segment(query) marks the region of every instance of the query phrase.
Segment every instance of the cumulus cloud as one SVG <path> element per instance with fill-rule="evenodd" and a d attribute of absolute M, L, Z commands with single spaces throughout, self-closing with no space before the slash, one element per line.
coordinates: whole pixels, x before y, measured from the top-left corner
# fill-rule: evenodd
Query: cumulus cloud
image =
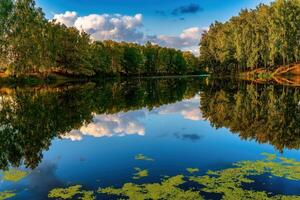
<path fill-rule="evenodd" d="M 194 3 L 192 3 L 188 5 L 179 6 L 181 7 L 176 8 L 172 11 L 172 15 L 173 15 L 177 16 L 175 15 L 188 14 L 193 14 L 204 10 L 202 9 L 204 8 L 200 7 L 200 5 Z"/>
<path fill-rule="evenodd" d="M 69 27 L 73 26 L 75 22 L 78 17 L 76 12 L 72 11 L 73 12 L 67 11 L 65 13 L 59 14 L 55 14 L 53 18 L 57 22 L 63 24 L 64 24 Z"/>
<path fill-rule="evenodd" d="M 197 27 L 192 27 L 182 31 L 182 33 L 178 36 L 159 35 L 150 37 L 149 40 L 162 46 L 170 47 L 179 49 L 187 51 L 190 51 L 195 54 L 198 54 L 198 49 L 199 49 L 198 45 L 200 41 L 200 39 L 205 30 L 201 28 Z"/>
<path fill-rule="evenodd" d="M 144 35 L 140 28 L 143 26 L 142 21 L 143 17 L 142 14 L 138 14 L 131 16 L 116 14 L 111 15 L 107 14 L 92 14 L 85 16 L 78 16 L 76 12 L 67 11 L 63 14 L 58 14 L 54 15 L 54 19 L 58 22 L 64 24 L 69 27 L 75 27 L 78 29 L 90 34 L 93 39 L 98 40 L 113 40 L 120 41 L 139 42 L 143 40 Z"/>
<path fill-rule="evenodd" d="M 96 115 L 95 113 L 93 118 L 92 123 L 82 127 L 78 130 L 74 130 L 61 136 L 61 137 L 65 139 L 69 139 L 73 141 L 78 141 L 82 140 L 84 136 L 91 136 L 99 138 L 102 137 L 124 136 L 127 135 L 138 135 L 142 136 L 145 135 L 144 125 L 138 120 L 146 115 L 144 111 L 133 111 L 131 112 L 114 114 L 110 115 Z"/>
<path fill-rule="evenodd" d="M 168 47 L 191 51 L 196 54 L 199 53 L 195 50 L 198 45 L 199 41 L 204 30 L 198 27 L 193 27 L 183 30 L 181 34 L 176 36 L 162 35 L 158 35 L 150 36 L 146 34 L 142 31 L 143 23 L 143 18 L 142 14 L 138 14 L 131 16 L 116 14 L 92 14 L 85 16 L 80 16 L 75 12 L 68 11 L 62 14 L 55 14 L 54 18 L 56 22 L 64 24 L 69 27 L 75 27 L 80 30 L 84 31 L 89 34 L 95 40 L 110 40 L 132 42 L 143 44 L 147 41 L 163 46 Z M 182 8 L 182 11 L 186 10 Z"/>

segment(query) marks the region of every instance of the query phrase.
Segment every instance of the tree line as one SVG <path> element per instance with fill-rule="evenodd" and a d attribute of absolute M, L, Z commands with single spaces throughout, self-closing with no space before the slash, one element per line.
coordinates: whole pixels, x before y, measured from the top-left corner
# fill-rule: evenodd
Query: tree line
<path fill-rule="evenodd" d="M 233 17 L 228 21 L 224 23 L 216 22 L 211 25 L 208 31 L 203 34 L 200 46 L 200 61 L 203 66 L 207 67 L 207 70 L 213 73 L 231 73 L 251 70 L 259 68 L 273 69 L 281 65 L 286 65 L 299 62 L 300 56 L 300 0 L 277 0 L 268 5 L 261 4 L 254 9 L 245 9 L 240 12 L 238 16 Z"/>
<path fill-rule="evenodd" d="M 34 0 L 0 0 L 0 69 L 14 76 L 19 76 L 36 73 L 44 75 L 55 72 L 64 74 L 90 76 L 101 75 L 145 75 L 168 74 L 186 74 L 197 73 L 201 71 L 198 58 L 189 52 L 183 52 L 175 49 L 160 47 L 149 42 L 144 45 L 140 45 L 131 43 L 108 41 L 93 41 L 87 33 L 78 30 L 72 27 L 67 27 L 54 21 L 47 20 L 41 8 L 36 7 Z"/>

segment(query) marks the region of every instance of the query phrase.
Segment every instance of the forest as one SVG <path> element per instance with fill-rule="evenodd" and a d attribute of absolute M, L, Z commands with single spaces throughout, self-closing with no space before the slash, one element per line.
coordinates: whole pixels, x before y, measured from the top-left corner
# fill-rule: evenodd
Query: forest
<path fill-rule="evenodd" d="M 88 34 L 80 31 L 73 27 L 69 28 L 52 20 L 47 20 L 41 8 L 36 7 L 34 0 L 0 0 L 0 64 L 1 72 L 9 75 L 15 77 L 37 74 L 43 76 L 53 73 L 76 76 L 131 76 L 154 75 L 171 75 L 192 74 L 199 73 L 201 70 L 198 58 L 189 52 L 183 52 L 175 49 L 162 47 L 148 42 L 144 45 L 139 45 L 134 43 L 130 43 L 110 41 L 93 41 Z"/>
<path fill-rule="evenodd" d="M 240 12 L 238 16 L 232 17 L 229 21 L 222 23 L 217 21 L 210 26 L 209 30 L 203 34 L 200 46 L 200 61 L 210 73 L 227 74 L 234 74 L 242 72 L 254 70 L 258 68 L 262 68 L 275 71 L 279 67 L 297 63 L 300 58 L 300 0 L 277 0 L 268 5 L 260 4 L 254 9 L 245 9 Z"/>

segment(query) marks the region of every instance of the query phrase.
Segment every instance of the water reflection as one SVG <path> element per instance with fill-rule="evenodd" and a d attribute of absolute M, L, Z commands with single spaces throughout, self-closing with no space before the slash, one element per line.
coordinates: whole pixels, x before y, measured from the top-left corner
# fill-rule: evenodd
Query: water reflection
<path fill-rule="evenodd" d="M 6 169 L 11 166 L 17 167 L 23 165 L 29 168 L 36 168 L 42 160 L 44 151 L 49 149 L 54 138 L 59 138 L 74 141 L 82 141 L 85 136 L 100 137 L 107 137 L 131 135 L 143 136 L 147 135 L 145 118 L 150 115 L 157 115 L 161 116 L 179 114 L 184 120 L 195 121 L 208 120 L 213 127 L 219 128 L 224 127 L 237 134 L 242 139 L 272 144 L 276 149 L 282 151 L 286 148 L 293 149 L 300 149 L 300 89 L 285 86 L 263 85 L 256 85 L 243 82 L 232 82 L 225 80 L 213 80 L 209 82 L 202 78 L 185 77 L 186 78 L 136 79 L 117 81 L 110 81 L 72 85 L 65 85 L 61 87 L 17 88 L 1 90 L 0 97 L 0 169 Z M 203 138 L 202 133 L 173 130 L 170 134 L 179 139 L 196 142 Z"/>
<path fill-rule="evenodd" d="M 43 158 L 43 151 L 49 149 L 52 141 L 55 137 L 68 138 L 72 140 L 81 140 L 83 135 L 89 135 L 97 137 L 119 135 L 132 134 L 145 135 L 143 124 L 138 120 L 145 114 L 143 111 L 133 112 L 127 112 L 145 108 L 151 110 L 162 105 L 176 102 L 186 98 L 193 97 L 199 90 L 202 79 L 192 78 L 187 78 L 173 79 L 169 78 L 167 79 L 154 79 L 115 81 L 109 81 L 60 87 L 19 88 L 2 90 L 0 101 L 0 168 L 5 170 L 10 166 L 18 167 L 23 164 L 27 167 L 32 168 L 36 168 Z"/>
<path fill-rule="evenodd" d="M 252 139 L 260 143 L 267 143 L 271 144 L 277 149 L 282 151 L 286 148 L 291 149 L 299 149 L 300 145 L 300 107 L 299 103 L 300 99 L 300 88 L 296 88 L 284 86 L 272 85 L 257 85 L 240 82 L 230 83 L 226 81 L 216 80 L 211 83 L 210 87 L 201 93 L 201 109 L 203 113 L 203 117 L 211 122 L 211 125 L 217 128 L 225 127 L 230 129 L 231 132 L 238 134 L 241 139 L 248 140 Z"/>

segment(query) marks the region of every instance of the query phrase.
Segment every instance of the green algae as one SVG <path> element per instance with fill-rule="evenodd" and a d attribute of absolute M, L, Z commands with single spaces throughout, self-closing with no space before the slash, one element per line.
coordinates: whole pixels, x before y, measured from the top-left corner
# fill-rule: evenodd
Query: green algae
<path fill-rule="evenodd" d="M 143 170 L 137 167 L 135 168 L 134 168 L 137 172 L 134 174 L 133 179 L 137 179 L 135 180 L 140 179 L 144 177 L 147 177 L 148 175 L 148 170 L 145 169 Z"/>
<path fill-rule="evenodd" d="M 179 175 L 165 179 L 160 183 L 140 184 L 140 185 L 132 183 L 128 183 L 124 184 L 122 188 L 115 188 L 111 187 L 105 188 L 99 188 L 98 193 L 110 195 L 116 195 L 120 197 L 119 199 L 125 199 L 122 197 L 126 197 L 131 200 L 142 200 L 151 199 L 156 200 L 161 199 L 180 200 L 184 199 L 187 200 L 200 200 L 204 199 L 200 196 L 198 191 L 186 190 L 180 189 L 178 186 L 182 185 L 185 181 L 183 175 Z"/>
<path fill-rule="evenodd" d="M 28 174 L 28 172 L 20 170 L 14 169 L 9 169 L 11 170 L 2 172 L 2 178 L 4 181 L 17 182 L 21 180 L 27 176 Z"/>
<path fill-rule="evenodd" d="M 94 192 L 92 191 L 83 191 L 81 192 L 83 196 L 78 199 L 85 200 L 95 200 Z"/>
<path fill-rule="evenodd" d="M 150 158 L 142 154 L 139 154 L 135 156 L 135 160 L 139 160 L 150 161 L 154 161 L 154 159 L 152 158 Z"/>
<path fill-rule="evenodd" d="M 80 194 L 81 194 L 80 188 L 81 190 L 82 186 L 80 185 L 74 185 L 76 186 L 71 186 L 67 188 L 56 188 L 51 190 L 48 195 L 49 198 L 53 198 L 68 199 L 72 199 L 75 195 Z"/>
<path fill-rule="evenodd" d="M 246 183 L 250 184 L 256 182 L 249 177 L 267 174 L 292 180 L 300 180 L 300 162 L 294 161 L 296 160 L 281 157 L 277 158 L 275 154 L 263 153 L 264 159 L 255 161 L 242 161 L 233 164 L 233 167 L 217 171 L 207 171 L 205 175 L 199 176 L 187 176 L 179 175 L 171 177 L 165 177 L 161 183 L 146 183 L 142 184 L 126 183 L 120 188 L 109 187 L 107 188 L 99 188 L 98 192 L 107 195 L 117 195 L 121 199 L 125 197 L 129 199 L 136 199 L 140 200 L 149 199 L 203 199 L 203 193 L 220 194 L 224 200 L 252 199 L 271 200 L 300 200 L 300 196 L 292 195 L 273 195 L 272 192 L 248 190 L 242 187 Z M 193 182 L 201 186 L 199 190 L 191 189 L 183 189 L 179 187 L 186 182 Z M 195 168 L 187 168 L 186 170 L 192 174 L 200 171 Z"/>
<path fill-rule="evenodd" d="M 94 192 L 93 191 L 89 191 L 81 190 L 82 186 L 80 185 L 75 185 L 67 188 L 56 188 L 51 190 L 48 195 L 49 198 L 62 199 L 74 199 L 74 197 L 78 195 L 79 196 L 78 199 L 83 200 L 95 200 Z"/>
<path fill-rule="evenodd" d="M 11 191 L 3 191 L 1 192 L 0 193 L 0 200 L 5 200 L 13 197 L 16 196 L 16 193 L 15 193 Z"/>
<path fill-rule="evenodd" d="M 197 168 L 188 168 L 185 170 L 192 174 L 195 173 L 199 172 L 199 169 Z"/>

